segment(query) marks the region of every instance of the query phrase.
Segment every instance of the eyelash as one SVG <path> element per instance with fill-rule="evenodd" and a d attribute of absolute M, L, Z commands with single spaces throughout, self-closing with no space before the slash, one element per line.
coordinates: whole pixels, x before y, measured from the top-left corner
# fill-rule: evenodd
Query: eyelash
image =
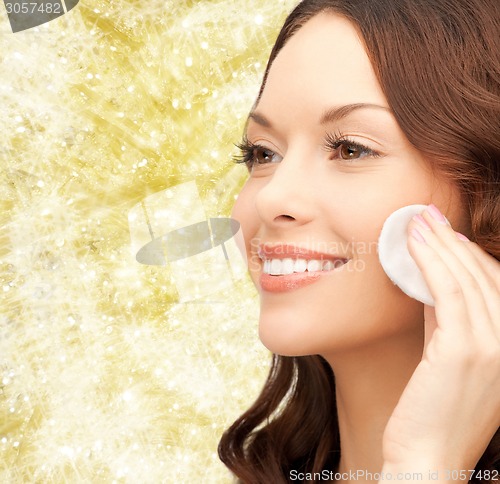
<path fill-rule="evenodd" d="M 257 163 L 255 159 L 255 155 L 257 150 L 261 151 L 267 151 L 276 154 L 274 151 L 261 145 L 251 143 L 244 135 L 242 142 L 236 145 L 240 152 L 240 154 L 233 157 L 234 162 L 237 163 L 245 164 L 249 170 L 252 168 L 254 164 L 266 164 L 264 163 Z"/>
<path fill-rule="evenodd" d="M 338 132 L 335 133 L 328 133 L 325 137 L 325 147 L 326 151 L 334 153 L 342 146 L 352 148 L 359 151 L 363 156 L 359 157 L 361 158 L 367 156 L 374 158 L 380 157 L 381 154 L 373 150 L 365 145 L 354 140 Z M 360 158 L 357 158 L 353 160 L 343 159 L 341 160 L 345 162 L 352 163 Z"/>
<path fill-rule="evenodd" d="M 325 137 L 325 150 L 334 154 L 340 148 L 344 146 L 359 151 L 361 155 L 368 156 L 375 158 L 381 156 L 379 153 L 358 142 L 355 141 L 344 135 L 339 132 L 334 133 L 328 133 Z M 240 154 L 233 158 L 235 162 L 245 164 L 249 170 L 256 164 L 255 155 L 257 151 L 267 151 L 277 155 L 274 151 L 261 145 L 251 143 L 245 136 L 241 143 L 235 145 L 240 150 Z M 360 158 L 358 158 L 352 160 L 342 159 L 343 162 L 352 163 Z M 262 165 L 266 163 L 258 163 Z"/>

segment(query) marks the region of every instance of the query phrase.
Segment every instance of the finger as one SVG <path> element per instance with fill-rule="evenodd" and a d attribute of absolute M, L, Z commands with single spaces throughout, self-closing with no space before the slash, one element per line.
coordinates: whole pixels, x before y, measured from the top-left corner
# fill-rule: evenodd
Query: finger
<path fill-rule="evenodd" d="M 500 262 L 474 242 L 468 241 L 463 245 L 474 257 L 485 273 L 489 280 L 491 284 L 495 286 L 496 289 L 500 291 Z"/>
<path fill-rule="evenodd" d="M 465 324 L 480 331 L 487 330 L 490 337 L 493 330 L 492 313 L 485 298 L 484 291 L 490 291 L 489 279 L 478 263 L 475 256 L 465 247 L 465 243 L 458 238 L 445 219 L 434 207 L 434 211 L 427 209 L 420 217 L 416 217 L 414 226 L 410 225 L 409 229 L 412 230 L 419 225 L 418 229 L 427 245 L 433 250 L 434 254 L 427 257 L 429 260 L 426 271 L 433 275 L 436 306 L 439 301 L 442 308 L 446 308 L 445 312 L 450 313 L 450 304 L 459 305 L 464 311 L 465 318 L 458 318 Z"/>
<path fill-rule="evenodd" d="M 463 245 L 472 255 L 483 272 L 484 279 L 481 285 L 486 302 L 499 339 L 500 339 L 500 262 L 493 257 L 476 244 L 466 240 Z"/>
<path fill-rule="evenodd" d="M 474 305 L 469 308 L 476 307 L 471 315 L 471 324 L 489 324 L 489 329 L 500 336 L 498 326 L 500 322 L 495 325 L 494 320 L 500 318 L 500 292 L 492 275 L 493 265 L 485 252 L 482 254 L 478 251 L 472 252 L 468 247 L 474 244 L 460 239 L 443 216 L 435 206 L 431 205 L 422 215 L 422 219 L 430 226 L 435 237 L 430 237 L 429 243 L 443 256 L 445 260 L 450 262 L 450 269 L 456 276 L 463 288 L 467 288 L 467 292 L 463 295 Z M 489 313 L 489 318 L 480 318 L 477 310 L 480 300 Z M 488 270 L 483 269 L 487 264 Z M 481 264 L 478 259 L 482 260 Z"/>
<path fill-rule="evenodd" d="M 409 226 L 410 236 L 408 239 L 408 248 L 417 265 L 421 271 L 432 295 L 434 299 L 438 327 L 454 329 L 460 328 L 464 331 L 469 332 L 469 323 L 468 308 L 460 286 L 455 275 L 450 270 L 448 266 L 440 255 L 426 242 L 428 234 L 424 238 L 421 232 L 415 232 L 417 229 L 414 222 L 410 222 Z"/>
<path fill-rule="evenodd" d="M 438 238 L 443 249 L 449 249 L 458 258 L 462 265 L 477 281 L 480 286 L 492 284 L 491 267 L 486 270 L 484 266 L 488 265 L 484 257 L 479 257 L 481 262 L 477 261 L 479 253 L 471 251 L 469 246 L 474 245 L 469 241 L 464 239 L 464 236 L 454 231 L 444 217 L 440 220 L 437 214 L 431 215 L 431 211 L 427 210 L 422 213 L 422 219 L 431 227 L 432 231 Z"/>
<path fill-rule="evenodd" d="M 408 241 L 410 250 L 425 278 L 435 302 L 435 308 L 425 307 L 425 329 L 424 350 L 427 358 L 431 360 L 442 357 L 443 348 L 450 363 L 462 361 L 468 366 L 480 354 L 492 361 L 497 358 L 499 342 L 498 337 L 493 333 L 489 315 L 482 298 L 476 300 L 464 297 L 463 289 L 457 282 L 456 277 L 436 251 L 426 243 L 410 237 Z M 437 346 L 431 344 L 439 337 L 441 351 L 436 353 Z M 434 309 L 434 314 L 430 310 Z"/>

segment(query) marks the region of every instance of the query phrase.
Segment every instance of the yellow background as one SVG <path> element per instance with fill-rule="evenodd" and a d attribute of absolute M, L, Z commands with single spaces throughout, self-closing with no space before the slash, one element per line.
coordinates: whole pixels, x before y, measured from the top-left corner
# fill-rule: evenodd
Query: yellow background
<path fill-rule="evenodd" d="M 111 1 L 82 0 L 70 13 L 32 30 L 12 34 L 4 6 L 0 4 L 0 296 L 0 482 L 184 482 L 232 482 L 215 451 L 221 433 L 255 398 L 267 373 L 270 357 L 257 338 L 258 299 L 247 276 L 213 300 L 181 304 L 167 267 L 137 264 L 131 250 L 127 216 L 131 208 L 149 195 L 184 182 L 196 181 L 208 217 L 227 216 L 247 172 L 231 161 L 247 114 L 255 98 L 266 60 L 283 19 L 296 2 L 291 0 Z"/>

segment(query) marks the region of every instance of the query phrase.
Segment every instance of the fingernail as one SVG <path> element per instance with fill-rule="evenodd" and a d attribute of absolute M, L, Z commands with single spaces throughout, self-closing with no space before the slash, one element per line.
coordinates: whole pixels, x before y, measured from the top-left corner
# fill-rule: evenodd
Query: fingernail
<path fill-rule="evenodd" d="M 455 232 L 457 238 L 462 241 L 467 242 L 471 241 L 464 235 L 458 232 Z"/>
<path fill-rule="evenodd" d="M 427 230 L 431 230 L 431 228 L 427 222 L 425 220 L 420 214 L 418 214 L 413 217 L 413 220 L 418 223 L 421 227 Z"/>
<path fill-rule="evenodd" d="M 419 242 L 421 242 L 425 243 L 425 240 L 421 233 L 416 229 L 412 229 L 411 234 L 413 238 Z"/>
<path fill-rule="evenodd" d="M 430 204 L 427 209 L 427 212 L 438 222 L 442 224 L 448 224 L 448 222 L 446 218 L 434 204 Z"/>

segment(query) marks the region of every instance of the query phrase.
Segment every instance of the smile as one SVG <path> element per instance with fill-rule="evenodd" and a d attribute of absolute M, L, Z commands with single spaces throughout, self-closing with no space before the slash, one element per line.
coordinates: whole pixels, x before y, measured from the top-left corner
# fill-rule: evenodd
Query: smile
<path fill-rule="evenodd" d="M 287 258 L 282 259 L 268 259 L 264 261 L 263 269 L 263 273 L 276 276 L 283 275 L 287 275 L 295 273 L 316 272 L 331 271 L 343 265 L 347 261 L 340 259 L 334 260 L 324 260 L 312 259 L 308 260 L 297 258 L 298 259 Z"/>
<path fill-rule="evenodd" d="M 280 244 L 274 245 L 262 244 L 259 248 L 258 254 L 263 263 L 259 282 L 262 290 L 274 293 L 280 293 L 295 290 L 313 283 L 325 276 L 334 272 L 348 262 L 348 259 L 334 255 L 317 252 L 287 244 Z"/>

